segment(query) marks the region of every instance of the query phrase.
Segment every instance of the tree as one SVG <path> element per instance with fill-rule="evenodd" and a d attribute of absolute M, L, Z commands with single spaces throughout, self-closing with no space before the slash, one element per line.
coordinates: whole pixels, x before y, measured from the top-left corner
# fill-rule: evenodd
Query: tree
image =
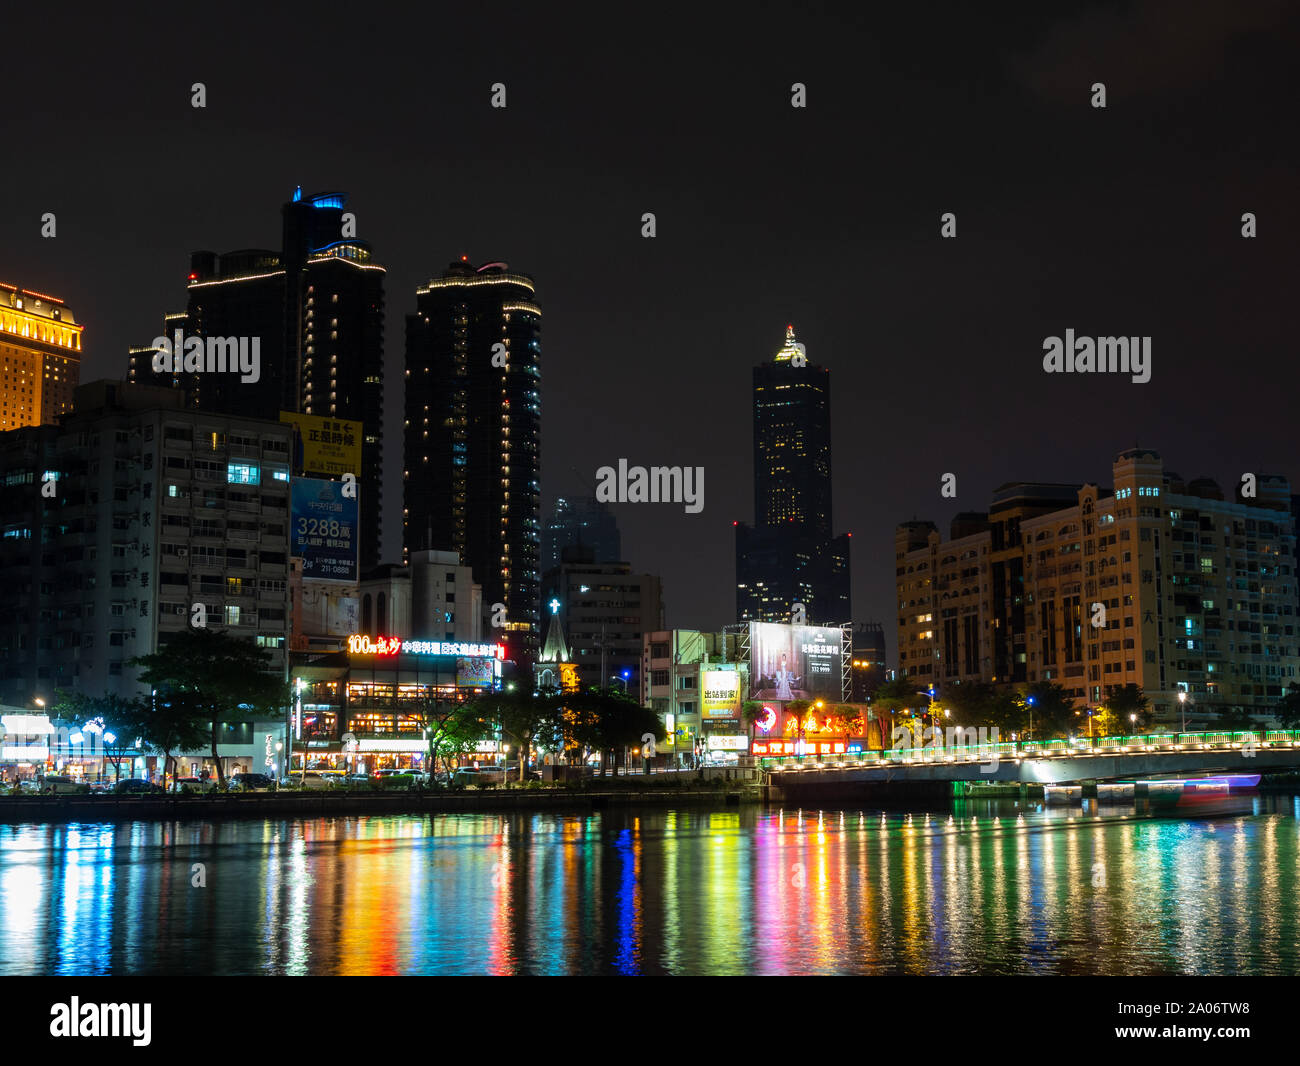
<path fill-rule="evenodd" d="M 508 737 L 518 746 L 519 781 L 524 781 L 527 762 L 534 738 L 546 730 L 547 725 L 555 719 L 558 694 L 550 688 L 543 693 L 516 688 L 488 693 L 476 698 L 466 705 L 468 713 L 483 720 L 495 722 L 500 728 L 503 738 Z"/>
<path fill-rule="evenodd" d="M 271 665 L 270 653 L 247 640 L 203 628 L 187 628 L 175 634 L 157 653 L 130 659 L 128 665 L 143 667 L 138 678 L 159 693 L 179 699 L 180 706 L 191 707 L 208 722 L 212 758 L 217 771 L 219 788 L 225 789 L 225 775 L 218 749 L 221 726 L 229 722 L 246 722 L 258 717 L 280 717 L 291 699 L 289 683 L 269 672 Z"/>
<path fill-rule="evenodd" d="M 447 767 L 451 757 L 474 749 L 478 742 L 489 735 L 491 728 L 481 715 L 481 709 L 473 705 L 473 701 L 463 702 L 440 698 L 428 691 L 412 700 L 404 703 L 402 713 L 420 724 L 425 736 L 427 765 L 430 772 L 435 772 L 439 756 Z"/>
<path fill-rule="evenodd" d="M 741 709 L 742 719 L 748 728 L 751 745 L 755 735 L 755 727 L 758 720 L 767 717 L 762 701 L 748 700 L 742 703 Z"/>
<path fill-rule="evenodd" d="M 1292 729 L 1300 728 L 1300 687 L 1290 687 L 1275 708 L 1274 713 L 1285 729 Z"/>
<path fill-rule="evenodd" d="M 177 754 L 200 747 L 210 735 L 207 717 L 209 710 L 195 693 L 183 691 L 161 692 L 154 696 L 138 698 L 140 713 L 139 727 L 141 743 L 164 755 L 164 781 Z"/>
<path fill-rule="evenodd" d="M 604 689 L 587 693 L 587 698 L 592 701 L 596 717 L 600 751 L 613 755 L 621 749 L 640 745 L 648 733 L 659 743 L 666 739 L 666 732 L 657 712 L 614 690 Z"/>
<path fill-rule="evenodd" d="M 859 708 L 846 704 L 835 707 L 835 716 L 841 720 L 845 729 L 847 737 L 860 736 L 863 725 L 863 714 Z"/>
<path fill-rule="evenodd" d="M 1026 720 L 1032 716 L 1032 731 L 1036 736 L 1065 737 L 1070 733 L 1074 725 L 1076 708 L 1074 700 L 1061 685 L 1051 681 L 1038 681 L 1030 684 L 1025 692 Z"/>
<path fill-rule="evenodd" d="M 105 758 L 113 764 L 115 784 L 120 778 L 120 762 L 129 754 L 134 754 L 136 740 L 141 738 L 143 706 L 139 700 L 122 697 L 111 693 L 95 697 L 59 689 L 51 710 L 55 717 L 80 724 L 82 728 L 95 734 L 103 748 Z"/>
<path fill-rule="evenodd" d="M 811 700 L 805 699 L 796 699 L 788 702 L 785 708 L 787 712 L 794 716 L 796 724 L 796 739 L 803 740 L 805 723 L 813 705 Z"/>
<path fill-rule="evenodd" d="M 917 684 L 915 678 L 896 678 L 884 682 L 876 690 L 871 700 L 871 707 L 880 723 L 882 749 L 893 745 L 894 720 L 900 712 L 911 711 L 928 702 L 928 697 L 923 697 L 917 689 Z"/>
<path fill-rule="evenodd" d="M 1129 729 L 1135 724 L 1138 729 L 1149 729 L 1153 722 L 1153 715 L 1150 708 L 1150 701 L 1137 684 L 1130 683 L 1123 686 L 1111 686 L 1107 691 L 1105 706 L 1116 716 L 1119 729 Z M 1131 717 L 1136 715 L 1136 721 Z"/>
<path fill-rule="evenodd" d="M 1234 730 L 1252 729 L 1255 724 L 1253 712 L 1247 707 L 1228 705 L 1216 707 L 1216 717 L 1220 727 L 1227 730 Z"/>

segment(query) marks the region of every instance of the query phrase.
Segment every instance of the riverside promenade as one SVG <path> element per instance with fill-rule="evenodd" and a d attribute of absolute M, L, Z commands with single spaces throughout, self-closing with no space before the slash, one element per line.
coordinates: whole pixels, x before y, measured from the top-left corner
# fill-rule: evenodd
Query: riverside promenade
<path fill-rule="evenodd" d="M 590 811 L 633 806 L 694 806 L 724 808 L 761 800 L 758 782 L 718 777 L 711 780 L 681 780 L 669 785 L 650 788 L 636 781 L 609 785 L 596 780 L 585 787 L 384 791 L 332 789 L 176 795 L 119 795 L 0 796 L 0 824 L 13 824 L 156 820 L 198 820 L 339 815 L 544 811 Z"/>

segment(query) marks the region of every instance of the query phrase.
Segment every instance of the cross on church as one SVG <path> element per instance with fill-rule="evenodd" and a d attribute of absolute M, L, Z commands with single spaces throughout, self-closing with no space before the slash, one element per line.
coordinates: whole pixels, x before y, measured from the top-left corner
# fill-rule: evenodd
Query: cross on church
<path fill-rule="evenodd" d="M 551 609 L 553 614 L 557 613 L 560 605 L 560 600 L 553 598 L 548 605 Z"/>

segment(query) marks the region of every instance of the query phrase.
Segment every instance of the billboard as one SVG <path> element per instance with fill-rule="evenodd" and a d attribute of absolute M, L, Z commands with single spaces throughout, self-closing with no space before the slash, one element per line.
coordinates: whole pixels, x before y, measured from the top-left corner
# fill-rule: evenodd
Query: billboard
<path fill-rule="evenodd" d="M 494 665 L 497 660 L 481 657 L 463 657 L 457 657 L 456 688 L 492 688 L 494 680 Z"/>
<path fill-rule="evenodd" d="M 740 720 L 740 675 L 734 671 L 702 670 L 700 682 L 702 718 L 714 720 Z"/>
<path fill-rule="evenodd" d="M 344 497 L 342 483 L 308 478 L 294 478 L 291 483 L 292 516 L 291 549 L 292 556 L 303 558 L 303 575 L 305 579 L 324 579 L 354 582 L 358 581 L 358 501 L 355 496 Z"/>
<path fill-rule="evenodd" d="M 843 649 L 842 630 L 837 627 L 823 627 L 777 623 L 750 622 L 750 664 L 751 698 L 758 700 L 822 699 L 840 702 L 845 698 L 843 687 Z"/>
<path fill-rule="evenodd" d="M 292 466 L 294 474 L 317 475 L 332 478 L 348 473 L 359 476 L 360 470 L 363 423 L 356 421 L 341 420 L 300 413 L 280 411 L 280 422 L 291 425 L 294 431 L 291 444 Z"/>

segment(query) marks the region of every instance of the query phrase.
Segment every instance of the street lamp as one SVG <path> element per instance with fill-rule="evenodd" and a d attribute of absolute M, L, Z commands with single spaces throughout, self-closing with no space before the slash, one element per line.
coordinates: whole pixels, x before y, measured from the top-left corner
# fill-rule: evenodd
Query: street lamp
<path fill-rule="evenodd" d="M 1135 731 L 1136 729 L 1136 725 L 1137 713 L 1130 713 L 1131 728 Z"/>
<path fill-rule="evenodd" d="M 1032 710 L 1036 702 L 1036 697 L 1032 695 L 1028 695 L 1026 701 L 1029 713 L 1029 728 L 1026 734 L 1026 741 L 1031 740 L 1033 729 Z"/>
<path fill-rule="evenodd" d="M 1178 696 L 1182 718 L 1182 732 L 1186 732 L 1186 724 L 1185 709 L 1187 694 L 1185 689 L 1179 689 Z"/>

